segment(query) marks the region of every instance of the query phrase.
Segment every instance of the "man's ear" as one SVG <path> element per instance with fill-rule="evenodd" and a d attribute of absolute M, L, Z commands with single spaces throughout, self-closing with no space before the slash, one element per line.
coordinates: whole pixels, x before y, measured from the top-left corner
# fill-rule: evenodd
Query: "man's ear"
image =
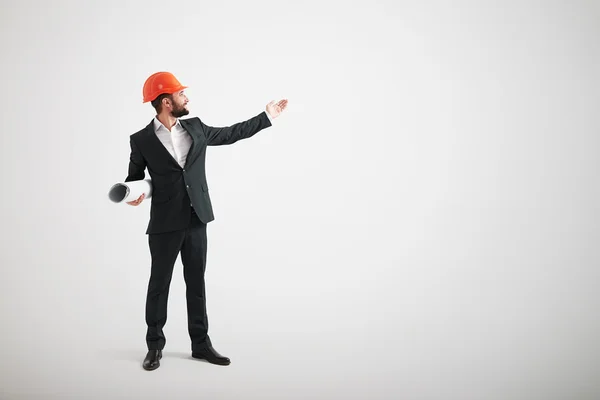
<path fill-rule="evenodd" d="M 169 98 L 166 97 L 162 99 L 163 105 L 163 107 L 170 106 L 171 106 L 171 103 Z"/>

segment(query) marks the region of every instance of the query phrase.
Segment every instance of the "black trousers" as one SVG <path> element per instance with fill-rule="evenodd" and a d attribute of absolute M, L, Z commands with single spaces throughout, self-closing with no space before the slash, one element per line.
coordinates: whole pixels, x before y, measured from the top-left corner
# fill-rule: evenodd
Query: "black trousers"
<path fill-rule="evenodd" d="M 192 218 L 188 228 L 178 231 L 148 235 L 149 246 L 151 254 L 151 274 L 148 286 L 146 304 L 146 319 L 147 327 L 146 342 L 149 350 L 161 350 L 165 347 L 166 339 L 163 329 L 167 320 L 167 308 L 169 289 L 175 262 L 180 252 L 186 286 L 186 293 L 188 324 L 188 329 L 191 340 L 192 353 L 212 344 L 208 335 L 208 321 L 206 309 L 205 286 L 204 276 L 206 265 L 207 243 L 206 225 L 200 221 L 192 207 Z"/>

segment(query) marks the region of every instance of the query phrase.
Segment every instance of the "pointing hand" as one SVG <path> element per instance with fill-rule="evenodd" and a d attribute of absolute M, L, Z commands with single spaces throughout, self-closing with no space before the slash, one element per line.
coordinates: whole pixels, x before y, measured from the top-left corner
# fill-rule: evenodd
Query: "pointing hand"
<path fill-rule="evenodd" d="M 283 99 L 276 103 L 272 101 L 266 105 L 266 110 L 272 118 L 275 118 L 279 116 L 285 109 L 287 107 L 288 101 L 287 99 Z"/>

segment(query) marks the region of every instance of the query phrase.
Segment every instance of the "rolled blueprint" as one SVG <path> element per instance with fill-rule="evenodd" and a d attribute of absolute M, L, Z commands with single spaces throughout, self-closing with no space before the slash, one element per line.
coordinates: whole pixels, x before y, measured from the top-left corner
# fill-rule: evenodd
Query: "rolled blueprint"
<path fill-rule="evenodd" d="M 145 200 L 151 198 L 153 188 L 151 179 L 144 179 L 146 180 L 141 180 L 117 183 L 110 188 L 108 195 L 110 200 L 115 203 L 129 202 L 138 199 L 144 192 L 145 196 Z"/>

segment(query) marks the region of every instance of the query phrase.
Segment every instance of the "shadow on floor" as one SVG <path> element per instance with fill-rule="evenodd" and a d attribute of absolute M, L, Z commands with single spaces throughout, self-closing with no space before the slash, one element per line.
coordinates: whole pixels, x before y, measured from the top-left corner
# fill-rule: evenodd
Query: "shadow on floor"
<path fill-rule="evenodd" d="M 112 349 L 106 351 L 107 356 L 112 359 L 118 361 L 133 361 L 141 363 L 145 357 L 147 353 L 146 349 L 135 350 L 131 349 Z M 191 357 L 191 353 L 166 351 L 163 350 L 162 358 L 173 358 L 186 359 L 198 361 L 205 361 L 203 360 L 198 360 Z"/>

